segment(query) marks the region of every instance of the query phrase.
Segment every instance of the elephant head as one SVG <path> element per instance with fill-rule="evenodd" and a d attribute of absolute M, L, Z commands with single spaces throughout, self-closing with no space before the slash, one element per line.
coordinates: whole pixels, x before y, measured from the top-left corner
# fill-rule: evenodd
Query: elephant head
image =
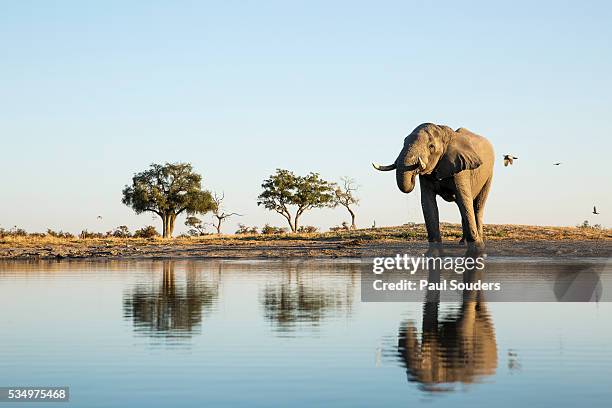
<path fill-rule="evenodd" d="M 376 169 L 382 171 L 396 170 L 397 185 L 402 192 L 409 193 L 414 189 L 416 174 L 432 175 L 437 179 L 447 178 L 463 170 L 474 169 L 480 166 L 482 162 L 466 133 L 461 129 L 454 131 L 446 126 L 441 126 L 430 123 L 426 123 L 418 126 L 405 138 L 402 150 L 393 164 L 384 166 L 373 164 Z"/>

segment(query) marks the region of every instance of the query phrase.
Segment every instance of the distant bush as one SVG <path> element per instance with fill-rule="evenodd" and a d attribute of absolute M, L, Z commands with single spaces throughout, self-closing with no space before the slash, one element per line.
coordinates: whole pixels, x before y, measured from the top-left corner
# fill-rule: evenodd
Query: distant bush
<path fill-rule="evenodd" d="M 79 235 L 80 240 L 81 239 L 96 238 L 104 238 L 106 235 L 102 233 L 98 232 L 92 232 L 85 229 L 84 231 L 83 229 Z"/>
<path fill-rule="evenodd" d="M 53 237 L 60 238 L 74 238 L 74 235 L 68 232 L 64 232 L 60 230 L 59 232 L 49 229 L 47 229 L 47 231 L 46 235 Z"/>
<path fill-rule="evenodd" d="M 602 230 L 603 228 L 601 225 L 601 224 L 590 225 L 588 221 L 586 220 L 581 224 L 577 225 L 578 228 L 591 229 Z"/>
<path fill-rule="evenodd" d="M 132 235 L 131 234 L 128 227 L 124 225 L 122 225 L 118 227 L 112 232 L 112 236 L 118 238 L 128 238 Z"/>
<path fill-rule="evenodd" d="M 5 237 L 9 236 L 18 237 L 22 236 L 26 236 L 29 234 L 23 229 L 15 226 L 11 229 L 9 230 L 3 229 L 5 228 L 0 228 L 0 237 Z"/>
<path fill-rule="evenodd" d="M 313 226 L 299 226 L 298 230 L 296 231 L 299 233 L 314 233 L 318 232 L 318 228 Z"/>
<path fill-rule="evenodd" d="M 256 226 L 250 227 L 245 226 L 244 224 L 238 224 L 238 230 L 234 233 L 239 234 L 258 234 L 258 229 Z"/>
<path fill-rule="evenodd" d="M 159 237 L 160 235 L 157 231 L 154 226 L 149 225 L 149 226 L 144 227 L 135 231 L 133 235 L 134 238 L 150 238 Z"/>
<path fill-rule="evenodd" d="M 350 230 L 350 227 L 347 222 L 341 222 L 343 223 L 339 226 L 330 227 L 330 231 L 334 232 L 337 231 L 346 231 Z"/>
<path fill-rule="evenodd" d="M 266 235 L 283 234 L 287 233 L 288 229 L 289 228 L 270 226 L 269 224 L 265 224 L 261 231 L 261 233 Z"/>
<path fill-rule="evenodd" d="M 194 216 L 188 216 L 185 222 L 186 227 L 187 226 L 191 228 L 186 232 L 190 236 L 204 236 L 210 234 L 206 230 L 207 223 L 203 223 L 200 219 Z"/>
<path fill-rule="evenodd" d="M 201 236 L 212 235 L 212 233 L 211 232 L 196 230 L 198 229 L 190 229 L 185 233 L 183 233 L 179 236 L 190 237 L 196 237 Z"/>

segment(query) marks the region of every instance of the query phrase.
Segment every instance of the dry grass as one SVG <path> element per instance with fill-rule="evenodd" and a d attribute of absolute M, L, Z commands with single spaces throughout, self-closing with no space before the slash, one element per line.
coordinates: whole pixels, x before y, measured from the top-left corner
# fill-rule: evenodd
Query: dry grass
<path fill-rule="evenodd" d="M 168 245 L 175 246 L 199 244 L 222 245 L 238 244 L 243 245 L 255 245 L 272 242 L 328 241 L 357 239 L 365 241 L 384 241 L 426 240 L 427 236 L 424 224 L 415 224 L 392 227 L 384 227 L 373 229 L 360 229 L 353 231 L 338 231 L 321 233 L 264 235 L 260 234 L 228 235 L 210 235 L 198 237 L 179 237 L 167 240 L 160 238 L 117 238 L 113 237 L 97 238 L 61 238 L 49 236 L 7 236 L 0 238 L 0 248 L 38 248 L 48 246 L 78 247 L 83 245 L 96 246 L 153 246 Z M 556 227 L 500 224 L 485 225 L 485 235 L 487 240 L 608 240 L 612 239 L 612 229 L 605 229 L 573 227 Z M 462 234 L 460 225 L 443 223 L 441 229 L 443 239 L 451 241 L 459 239 Z"/>
<path fill-rule="evenodd" d="M 150 238 L 121 238 L 115 237 L 93 238 L 65 238 L 49 236 L 0 236 L 0 259 L 26 259 L 30 260 L 76 258 L 128 258 L 133 259 L 154 258 L 280 258 L 303 257 L 361 257 L 364 248 L 383 248 L 404 247 L 408 241 L 418 246 L 427 244 L 427 236 L 424 226 L 420 224 L 381 228 L 306 234 L 250 235 L 229 235 L 223 236 L 211 235 L 199 237 L 179 237 L 172 239 Z M 490 243 L 497 242 L 509 249 L 504 254 L 538 254 L 546 256 L 564 253 L 574 256 L 609 256 L 612 245 L 612 230 L 608 229 L 568 227 L 542 227 L 518 225 L 487 225 L 486 238 Z M 461 236 L 461 225 L 444 223 L 441 227 L 444 242 L 458 242 Z"/>
<path fill-rule="evenodd" d="M 215 242 L 250 241 L 256 242 L 281 240 L 290 241 L 330 240 L 339 239 L 357 239 L 369 241 L 408 240 L 427 240 L 427 234 L 424 224 L 416 224 L 391 227 L 384 227 L 373 229 L 360 229 L 353 231 L 341 231 L 307 234 L 252 235 L 242 235 L 212 236 L 182 239 L 188 241 L 200 240 L 211 243 Z M 600 229 L 594 228 L 534 226 L 524 225 L 493 224 L 485 226 L 485 235 L 487 240 L 601 240 L 612 239 L 612 229 Z M 461 224 L 441 223 L 441 231 L 443 239 L 449 240 L 460 239 L 462 235 Z M 174 239 L 178 243 L 181 239 Z"/>

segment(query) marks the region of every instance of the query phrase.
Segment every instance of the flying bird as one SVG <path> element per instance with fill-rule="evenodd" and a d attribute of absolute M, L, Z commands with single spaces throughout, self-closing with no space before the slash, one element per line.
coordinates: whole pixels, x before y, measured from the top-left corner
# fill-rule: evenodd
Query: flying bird
<path fill-rule="evenodd" d="M 511 165 L 513 164 L 513 160 L 515 160 L 519 158 L 517 157 L 512 156 L 514 155 L 510 155 L 506 154 L 508 155 L 504 155 L 504 166 L 506 166 L 506 168 L 509 164 Z"/>
<path fill-rule="evenodd" d="M 560 166 L 558 165 L 563 164 L 561 162 L 557 162 L 552 164 L 555 166 Z"/>
<path fill-rule="evenodd" d="M 592 213 L 596 215 L 597 215 L 601 214 L 597 212 L 596 206 L 593 207 L 593 211 Z"/>

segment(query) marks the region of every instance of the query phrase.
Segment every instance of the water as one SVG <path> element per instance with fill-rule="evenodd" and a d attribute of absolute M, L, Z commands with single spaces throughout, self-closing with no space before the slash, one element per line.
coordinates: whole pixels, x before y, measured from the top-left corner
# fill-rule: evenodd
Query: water
<path fill-rule="evenodd" d="M 612 303 L 501 303 L 482 300 L 478 304 L 444 303 L 364 303 L 360 301 L 360 269 L 356 261 L 216 261 L 116 261 L 96 262 L 1 263 L 0 272 L 0 386 L 70 385 L 72 402 L 53 406 L 101 407 L 240 406 L 416 406 L 480 406 L 486 403 L 498 406 L 609 406 L 612 395 Z"/>

